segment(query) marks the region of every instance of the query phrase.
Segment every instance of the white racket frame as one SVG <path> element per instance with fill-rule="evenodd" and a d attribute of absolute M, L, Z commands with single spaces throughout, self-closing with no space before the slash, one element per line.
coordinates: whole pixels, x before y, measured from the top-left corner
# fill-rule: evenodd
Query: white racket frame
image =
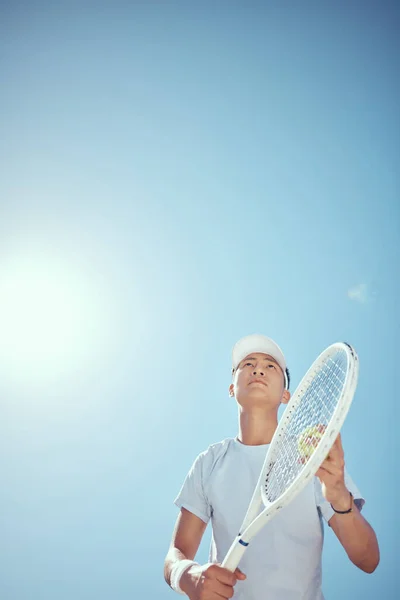
<path fill-rule="evenodd" d="M 222 563 L 223 567 L 233 572 L 238 565 L 251 540 L 265 525 L 272 518 L 285 506 L 291 502 L 307 484 L 309 479 L 314 475 L 328 454 L 338 435 L 348 413 L 357 386 L 359 367 L 358 356 L 354 349 L 349 344 L 342 342 L 337 342 L 325 349 L 314 362 L 301 381 L 283 413 L 270 444 L 262 469 L 239 534 L 234 541 Z M 277 442 L 290 422 L 292 415 L 314 378 L 321 364 L 339 350 L 344 350 L 348 357 L 348 369 L 343 387 L 342 394 L 318 445 L 304 467 L 286 491 L 272 503 L 266 497 L 264 487 L 266 476 L 277 455 Z M 265 506 L 264 510 L 258 515 L 262 502 Z"/>

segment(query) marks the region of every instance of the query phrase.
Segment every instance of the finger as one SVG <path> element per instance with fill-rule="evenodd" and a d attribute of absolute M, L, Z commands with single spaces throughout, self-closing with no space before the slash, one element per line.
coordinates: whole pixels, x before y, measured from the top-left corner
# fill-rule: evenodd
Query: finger
<path fill-rule="evenodd" d="M 321 477 L 327 475 L 327 474 L 330 475 L 329 471 L 328 471 L 321 466 L 316 473 L 315 473 L 317 477 Z"/>
<path fill-rule="evenodd" d="M 339 446 L 333 446 L 330 451 L 326 460 L 330 462 L 328 463 L 334 464 L 339 468 L 343 469 L 344 465 L 344 454 L 342 450 Z"/>
<path fill-rule="evenodd" d="M 246 575 L 239 569 L 237 568 L 234 573 L 236 575 L 237 579 L 242 580 L 246 579 Z"/>
<path fill-rule="evenodd" d="M 330 459 L 326 459 L 320 466 L 321 469 L 322 467 L 325 471 L 334 476 L 338 476 L 342 474 L 343 470 L 341 466 L 341 463 Z"/>
<path fill-rule="evenodd" d="M 342 442 L 341 434 L 339 432 L 337 439 L 338 448 L 344 453 Z"/>
<path fill-rule="evenodd" d="M 321 467 L 316 473 L 316 475 L 320 481 L 320 482 L 326 484 L 327 488 L 331 488 L 344 485 L 344 479 L 341 473 L 332 473 Z"/>
<path fill-rule="evenodd" d="M 329 470 L 321 466 L 316 473 L 316 475 L 326 483 L 328 483 L 337 479 L 337 477 L 338 477 L 336 473 L 333 473 Z"/>
<path fill-rule="evenodd" d="M 325 470 L 323 469 L 319 469 L 316 474 L 317 477 L 321 483 L 325 484 L 325 486 L 330 487 L 336 484 L 336 478 L 329 473 Z"/>
<path fill-rule="evenodd" d="M 333 461 L 338 460 L 338 459 L 340 456 L 338 449 L 334 446 L 333 445 L 329 451 L 329 452 L 324 461 Z"/>
<path fill-rule="evenodd" d="M 209 591 L 211 591 L 218 597 L 220 597 L 226 599 L 231 598 L 233 594 L 233 585 L 227 585 L 217 580 L 214 580 L 212 586 Z"/>
<path fill-rule="evenodd" d="M 326 469 L 325 470 L 322 466 L 317 470 L 316 475 L 319 478 L 323 478 L 327 475 L 331 475 L 330 474 Z"/>
<path fill-rule="evenodd" d="M 331 455 L 344 457 L 343 447 L 342 446 L 340 438 L 340 433 L 339 435 L 335 440 L 329 452 L 329 456 L 331 456 Z"/>
<path fill-rule="evenodd" d="M 235 585 L 237 578 L 236 573 L 234 572 L 229 571 L 229 570 L 219 566 L 216 566 L 215 573 L 215 577 L 220 583 L 231 586 L 231 587 Z"/>

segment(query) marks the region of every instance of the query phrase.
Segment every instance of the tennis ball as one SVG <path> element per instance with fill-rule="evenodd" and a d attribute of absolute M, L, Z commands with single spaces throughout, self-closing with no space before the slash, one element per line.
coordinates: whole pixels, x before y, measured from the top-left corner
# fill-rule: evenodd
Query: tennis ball
<path fill-rule="evenodd" d="M 309 459 L 313 453 L 323 435 L 323 429 L 321 432 L 321 426 L 312 426 L 305 429 L 299 437 L 298 444 L 298 449 L 300 454 L 302 458 Z"/>

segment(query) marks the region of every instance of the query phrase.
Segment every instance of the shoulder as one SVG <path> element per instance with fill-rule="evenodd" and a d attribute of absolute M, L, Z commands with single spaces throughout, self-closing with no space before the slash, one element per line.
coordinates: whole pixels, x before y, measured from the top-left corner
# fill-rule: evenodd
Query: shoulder
<path fill-rule="evenodd" d="M 234 443 L 234 438 L 228 438 L 216 443 L 211 445 L 205 450 L 199 454 L 195 461 L 195 465 L 210 473 L 215 467 L 226 455 L 228 453 L 232 451 Z"/>
<path fill-rule="evenodd" d="M 225 454 L 228 450 L 233 444 L 235 439 L 231 438 L 227 438 L 223 440 L 218 442 L 211 445 L 205 450 L 203 454 L 211 455 L 216 456 L 220 456 L 221 454 Z"/>

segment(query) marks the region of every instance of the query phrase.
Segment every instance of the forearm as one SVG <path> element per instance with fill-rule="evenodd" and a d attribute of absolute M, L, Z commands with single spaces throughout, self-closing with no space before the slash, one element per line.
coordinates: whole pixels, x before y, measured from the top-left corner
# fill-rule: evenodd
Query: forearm
<path fill-rule="evenodd" d="M 184 591 L 189 596 L 187 592 L 185 583 L 187 578 L 186 573 L 190 566 L 199 566 L 193 560 L 197 552 L 207 525 L 204 521 L 186 509 L 182 508 L 176 523 L 169 550 L 165 559 L 164 566 L 164 577 L 169 586 L 178 591 Z"/>
<path fill-rule="evenodd" d="M 177 548 L 172 546 L 169 550 L 165 559 L 164 568 L 164 577 L 167 583 L 171 586 L 171 575 L 174 569 L 179 568 L 180 563 L 185 560 L 191 560 L 195 557 L 190 556 L 186 556 L 182 551 Z"/>
<path fill-rule="evenodd" d="M 374 531 L 370 525 L 364 518 L 356 506 L 353 501 L 352 512 L 347 514 L 335 514 L 332 518 L 329 523 L 346 551 L 347 555 L 354 564 L 362 570 L 368 573 L 372 573 L 376 568 L 379 562 L 379 548 L 376 536 Z M 336 507 L 339 510 L 344 507 Z"/>

